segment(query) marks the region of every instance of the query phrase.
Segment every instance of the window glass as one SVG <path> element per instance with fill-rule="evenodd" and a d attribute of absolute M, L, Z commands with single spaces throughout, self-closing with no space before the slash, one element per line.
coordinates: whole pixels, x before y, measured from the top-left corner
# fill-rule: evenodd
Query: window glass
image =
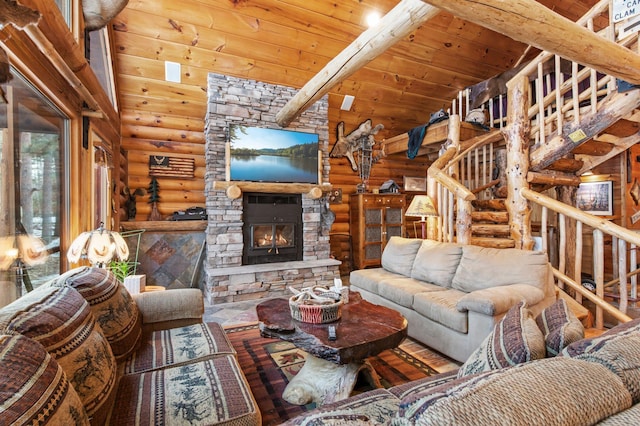
<path fill-rule="evenodd" d="M 115 100 L 115 90 L 113 74 L 113 69 L 107 29 L 106 27 L 100 30 L 89 32 L 89 62 L 101 85 L 108 96 L 112 104 L 117 110 L 117 106 Z"/>
<path fill-rule="evenodd" d="M 8 103 L 0 103 L 0 154 L 1 158 L 0 185 L 0 306 L 4 305 L 25 292 L 37 287 L 60 272 L 60 241 L 62 212 L 65 205 L 66 183 L 65 164 L 68 129 L 68 119 L 37 90 L 16 72 L 12 69 L 12 80 L 3 87 Z"/>

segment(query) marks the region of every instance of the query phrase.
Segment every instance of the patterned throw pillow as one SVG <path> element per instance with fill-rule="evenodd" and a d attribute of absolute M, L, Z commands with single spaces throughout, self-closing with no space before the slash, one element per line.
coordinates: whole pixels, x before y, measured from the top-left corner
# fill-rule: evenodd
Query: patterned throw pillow
<path fill-rule="evenodd" d="M 137 306 L 124 286 L 109 269 L 80 267 L 60 276 L 53 285 L 60 286 L 68 285 L 78 290 L 91 307 L 97 321 L 104 333 L 110 345 L 114 355 L 118 361 L 127 358 L 136 348 L 140 340 L 142 332 L 142 318 Z"/>
<path fill-rule="evenodd" d="M 77 291 L 69 287 L 43 287 L 29 293 L 3 309 L 0 324 L 13 333 L 19 333 L 41 344 L 62 368 L 83 404 L 87 414 L 97 425 L 110 410 L 115 396 L 117 380 L 117 366 L 109 345 L 94 317 L 88 304 Z"/>
<path fill-rule="evenodd" d="M 584 338 L 584 326 L 571 311 L 568 307 L 564 299 L 559 299 L 556 303 L 544 309 L 536 319 L 536 323 L 541 330 L 545 339 L 547 356 L 557 356 L 565 347 L 574 342 Z"/>
<path fill-rule="evenodd" d="M 458 371 L 458 378 L 471 374 L 498 369 L 545 357 L 545 343 L 544 338 L 531 313 L 526 307 L 525 302 L 522 301 L 510 309 L 476 351 L 472 354 Z"/>
<path fill-rule="evenodd" d="M 41 424 L 64 425 L 89 425 L 89 420 L 81 401 L 61 367 L 40 344 L 22 335 L 0 335 L 0 391 L 0 425 L 26 425 Z"/>

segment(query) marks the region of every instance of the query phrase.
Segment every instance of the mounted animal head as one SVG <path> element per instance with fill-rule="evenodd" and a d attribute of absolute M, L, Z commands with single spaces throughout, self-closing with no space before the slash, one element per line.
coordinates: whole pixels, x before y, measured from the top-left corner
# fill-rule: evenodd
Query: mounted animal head
<path fill-rule="evenodd" d="M 129 0 L 82 0 L 82 5 L 86 31 L 94 31 L 104 27 L 113 18 L 125 8 Z"/>

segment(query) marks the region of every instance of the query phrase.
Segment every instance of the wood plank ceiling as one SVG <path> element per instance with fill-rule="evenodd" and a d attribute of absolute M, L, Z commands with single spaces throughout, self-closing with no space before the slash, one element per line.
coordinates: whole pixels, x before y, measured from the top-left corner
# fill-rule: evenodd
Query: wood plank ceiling
<path fill-rule="evenodd" d="M 137 110 L 199 118 L 205 117 L 206 74 L 211 71 L 299 88 L 365 29 L 366 15 L 373 11 L 387 13 L 397 2 L 386 0 L 351 1 L 265 0 L 231 1 L 162 0 L 132 0 L 124 11 L 113 21 L 117 51 L 118 81 L 122 112 Z M 385 124 L 385 130 L 391 135 L 403 132 L 423 122 L 428 113 L 448 105 L 458 90 L 510 68 L 524 52 L 526 46 L 478 26 L 456 18 L 446 13 L 442 13 L 332 91 L 330 108 L 332 119 L 347 121 L 347 128 L 369 118 Z M 544 4 L 573 20 L 582 15 L 594 1 L 556 1 L 544 0 Z M 179 62 L 183 67 L 183 83 L 178 85 L 164 82 L 164 60 Z M 345 94 L 355 95 L 356 100 L 352 112 L 340 112 L 338 108 Z"/>
<path fill-rule="evenodd" d="M 122 146 L 129 155 L 129 163 L 142 162 L 150 152 L 169 152 L 180 155 L 203 156 L 204 139 L 202 133 L 206 104 L 207 72 L 213 72 L 300 88 L 327 63 L 365 30 L 366 15 L 374 11 L 384 15 L 397 4 L 392 0 L 337 0 L 331 1 L 287 0 L 130 0 L 127 8 L 112 21 L 119 102 L 122 115 Z M 430 113 L 449 106 L 458 91 L 510 68 L 525 54 L 532 58 L 537 52 L 502 35 L 442 12 L 332 90 L 329 97 L 330 143 L 336 142 L 334 132 L 339 121 L 344 121 L 347 133 L 367 118 L 385 126 L 379 137 L 393 137 L 427 121 Z M 574 21 L 585 13 L 596 0 L 540 0 L 542 4 Z M 182 64 L 182 83 L 169 83 L 164 80 L 164 60 Z M 130 168 L 129 184 L 133 187 L 146 185 L 148 179 Z M 346 94 L 356 96 L 351 111 L 341 111 L 339 107 Z M 173 183 L 184 191 L 199 191 L 196 185 Z M 181 196 L 168 208 L 180 205 Z M 182 199 L 199 200 L 184 193 Z M 197 160 L 198 169 L 205 166 Z"/>

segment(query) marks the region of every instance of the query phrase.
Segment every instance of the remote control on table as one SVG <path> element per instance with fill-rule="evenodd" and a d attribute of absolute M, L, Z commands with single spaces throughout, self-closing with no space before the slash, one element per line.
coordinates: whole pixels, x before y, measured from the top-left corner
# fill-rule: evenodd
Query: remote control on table
<path fill-rule="evenodd" d="M 334 325 L 330 325 L 328 328 L 328 339 L 331 341 L 335 341 L 337 338 L 336 333 L 336 329 Z"/>

